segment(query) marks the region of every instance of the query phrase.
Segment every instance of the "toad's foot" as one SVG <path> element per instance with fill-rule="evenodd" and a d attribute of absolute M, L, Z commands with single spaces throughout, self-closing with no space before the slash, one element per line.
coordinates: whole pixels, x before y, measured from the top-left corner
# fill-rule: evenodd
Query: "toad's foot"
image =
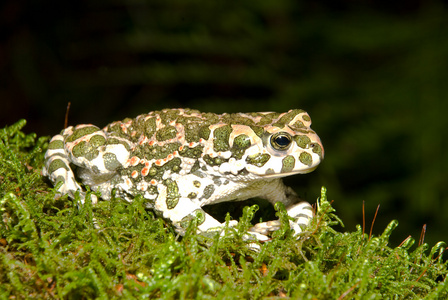
<path fill-rule="evenodd" d="M 294 219 L 289 221 L 291 229 L 295 230 L 294 231 L 294 235 L 298 235 L 309 225 L 311 220 L 314 215 L 312 207 L 309 203 L 305 202 L 301 202 L 294 205 L 290 206 L 287 210 L 288 215 Z M 251 233 L 257 233 L 266 236 L 279 229 L 281 224 L 279 220 L 275 220 L 259 223 L 258 223 L 248 230 Z"/>

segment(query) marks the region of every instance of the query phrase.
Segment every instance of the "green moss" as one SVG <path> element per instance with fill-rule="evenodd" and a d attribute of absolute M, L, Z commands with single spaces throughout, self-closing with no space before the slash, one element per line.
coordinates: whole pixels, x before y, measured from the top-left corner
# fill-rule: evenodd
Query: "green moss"
<path fill-rule="evenodd" d="M 267 243 L 257 243 L 260 249 L 256 252 L 251 250 L 250 243 L 244 236 L 258 207 L 246 207 L 236 228 L 226 228 L 224 233 L 196 234 L 197 224 L 204 220 L 202 213 L 187 223 L 185 236 L 177 239 L 172 227 L 147 209 L 147 200 L 138 195 L 131 204 L 113 196 L 111 201 L 99 201 L 94 207 L 91 202 L 91 192 L 87 192 L 85 205 L 76 205 L 80 198 L 73 201 L 65 197 L 54 200 L 55 191 L 40 174 L 43 163 L 43 155 L 49 139 L 45 137 L 37 139 L 34 134 L 27 135 L 19 131 L 26 123 L 21 121 L 0 131 L 0 235 L 0 299 L 26 299 L 31 295 L 38 299 L 146 298 L 181 299 L 265 299 L 280 298 L 303 299 L 444 299 L 448 297 L 447 263 L 441 255 L 447 245 L 438 242 L 433 248 L 425 244 L 413 246 L 414 240 L 410 238 L 398 247 L 390 245 L 389 240 L 398 223 L 392 220 L 380 236 L 369 236 L 360 225 L 354 232 L 339 232 L 333 227 L 341 223 L 327 199 L 324 188 L 317 203 L 317 215 L 298 241 L 292 236 L 286 212 L 282 205 L 275 205 L 282 226 Z"/>

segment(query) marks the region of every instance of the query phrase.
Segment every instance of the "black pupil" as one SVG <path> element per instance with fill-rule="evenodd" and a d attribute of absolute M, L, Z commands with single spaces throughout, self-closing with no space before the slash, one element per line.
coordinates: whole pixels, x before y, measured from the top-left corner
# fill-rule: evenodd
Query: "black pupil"
<path fill-rule="evenodd" d="M 284 136 L 278 136 L 277 138 L 276 136 L 275 142 L 276 142 L 278 146 L 283 147 L 285 147 L 289 145 L 290 143 L 290 139 L 288 137 Z"/>

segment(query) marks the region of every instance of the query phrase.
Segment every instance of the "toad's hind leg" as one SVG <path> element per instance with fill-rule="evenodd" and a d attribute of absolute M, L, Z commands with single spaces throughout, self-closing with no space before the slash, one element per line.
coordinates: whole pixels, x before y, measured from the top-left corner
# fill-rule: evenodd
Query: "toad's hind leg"
<path fill-rule="evenodd" d="M 77 182 L 74 175 L 73 171 L 70 166 L 69 154 L 66 152 L 64 138 L 62 135 L 55 135 L 51 140 L 47 151 L 45 155 L 45 165 L 42 171 L 43 176 L 48 176 L 55 186 L 62 181 L 62 185 L 61 185 L 58 190 L 61 195 L 67 194 L 73 199 L 76 191 L 81 191 L 82 190 L 80 186 Z"/>
<path fill-rule="evenodd" d="M 76 179 L 72 166 L 76 166 L 81 175 L 80 177 L 85 185 L 89 186 L 94 190 L 98 190 L 98 186 L 108 181 L 116 174 L 118 169 L 124 167 L 128 161 L 132 146 L 129 141 L 109 134 L 92 125 L 79 125 L 75 127 L 70 126 L 57 135 L 52 138 L 45 156 L 45 167 L 42 173 L 50 178 L 55 185 L 60 182 L 63 184 L 57 190 L 62 194 L 67 194 L 73 199 L 76 192 L 80 190 L 81 196 L 81 202 L 83 202 L 85 194 Z M 105 194 L 103 198 L 108 199 L 110 196 Z"/>

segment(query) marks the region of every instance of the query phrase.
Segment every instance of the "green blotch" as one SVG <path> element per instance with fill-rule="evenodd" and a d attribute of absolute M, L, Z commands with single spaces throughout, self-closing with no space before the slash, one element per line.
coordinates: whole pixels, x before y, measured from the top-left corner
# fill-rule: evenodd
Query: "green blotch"
<path fill-rule="evenodd" d="M 312 120 L 311 119 L 308 115 L 303 115 L 302 118 L 303 120 L 308 122 Z"/>
<path fill-rule="evenodd" d="M 90 138 L 89 142 L 92 148 L 93 147 L 98 147 L 106 144 L 106 139 L 101 135 L 95 135 Z"/>
<path fill-rule="evenodd" d="M 168 170 L 171 170 L 172 173 L 178 173 L 181 169 L 180 164 L 181 166 L 182 161 L 179 157 L 175 157 L 168 162 L 159 168 L 164 172 Z"/>
<path fill-rule="evenodd" d="M 169 170 L 173 173 L 177 173 L 181 170 L 180 166 L 182 162 L 180 158 L 176 157 L 161 166 L 159 166 L 153 165 L 149 170 L 148 176 L 144 177 L 147 182 L 151 181 L 152 179 L 161 180 L 162 180 L 163 176 L 164 173 Z M 139 173 L 143 167 L 144 166 L 140 164 L 138 165 L 139 169 Z M 129 169 L 131 168 L 126 168 Z"/>
<path fill-rule="evenodd" d="M 101 135 L 94 135 L 88 140 L 90 141 L 82 141 L 73 147 L 72 152 L 75 157 L 84 157 L 90 161 L 97 157 L 99 154 L 98 148 L 106 144 L 106 139 Z"/>
<path fill-rule="evenodd" d="M 115 135 L 122 136 L 124 135 L 121 128 L 120 123 L 115 123 L 107 125 L 107 132 L 112 133 Z"/>
<path fill-rule="evenodd" d="M 195 180 L 194 179 L 193 184 L 196 188 L 200 188 L 201 184 L 201 182 L 197 180 Z"/>
<path fill-rule="evenodd" d="M 312 162 L 312 157 L 309 153 L 305 152 L 302 152 L 299 157 L 299 161 L 304 164 L 310 166 L 312 165 L 313 161 Z"/>
<path fill-rule="evenodd" d="M 288 124 L 299 114 L 305 112 L 304 110 L 299 109 L 295 109 L 291 111 L 282 116 L 276 123 L 272 124 L 274 126 L 281 128 L 283 128 Z"/>
<path fill-rule="evenodd" d="M 179 191 L 179 189 L 177 183 L 171 179 L 167 179 L 163 181 L 163 184 L 167 187 L 166 204 L 168 209 L 172 209 L 175 208 L 179 201 L 180 196 Z"/>
<path fill-rule="evenodd" d="M 67 137 L 65 141 L 67 143 L 72 142 L 84 136 L 85 136 L 101 130 L 96 126 L 92 126 L 89 126 L 78 129 L 75 129 L 72 134 Z"/>
<path fill-rule="evenodd" d="M 184 147 L 182 151 L 179 151 L 179 154 L 184 157 L 193 158 L 199 158 L 203 152 L 204 145 L 198 145 L 195 147 L 191 148 L 187 146 Z"/>
<path fill-rule="evenodd" d="M 202 113 L 202 118 L 207 121 L 208 124 L 215 124 L 219 122 L 219 118 L 217 114 L 211 113 Z"/>
<path fill-rule="evenodd" d="M 209 127 L 210 126 L 202 126 L 199 130 L 199 137 L 205 139 L 203 140 L 208 140 L 210 135 L 211 131 Z"/>
<path fill-rule="evenodd" d="M 216 158 L 209 157 L 211 156 L 207 154 L 202 157 L 203 159 L 208 165 L 213 166 L 218 166 L 222 164 L 223 163 L 228 161 L 228 159 L 224 159 L 221 157 L 214 157 Z"/>
<path fill-rule="evenodd" d="M 226 125 L 215 129 L 213 133 L 214 139 L 213 141 L 214 145 L 214 149 L 216 152 L 221 151 L 226 151 L 230 149 L 229 142 L 230 133 L 232 132 L 232 129 L 230 125 Z"/>
<path fill-rule="evenodd" d="M 308 148 L 308 147 L 311 142 L 310 138 L 308 136 L 304 135 L 297 135 L 293 137 L 293 138 L 296 143 L 300 148 L 304 149 Z"/>
<path fill-rule="evenodd" d="M 69 166 L 67 166 L 67 165 L 63 160 L 59 159 L 54 159 L 50 164 L 47 171 L 48 171 L 49 175 L 50 174 L 54 173 L 56 170 L 62 168 L 68 171 L 70 170 Z"/>
<path fill-rule="evenodd" d="M 171 126 L 166 126 L 163 128 L 159 129 L 156 133 L 156 139 L 159 141 L 163 141 L 173 139 L 176 137 L 177 131 L 175 127 Z"/>
<path fill-rule="evenodd" d="M 106 168 L 107 169 L 111 171 L 115 170 L 118 168 L 122 167 L 121 163 L 118 160 L 115 154 L 113 153 L 105 153 L 103 156 L 104 163 Z"/>
<path fill-rule="evenodd" d="M 250 164 L 254 165 L 258 167 L 262 167 L 270 158 L 271 157 L 270 155 L 265 153 L 266 154 L 257 154 L 249 156 L 246 158 L 246 162 L 249 164 Z"/>
<path fill-rule="evenodd" d="M 48 148 L 49 149 L 63 149 L 64 147 L 64 142 L 60 140 L 57 140 L 50 142 Z"/>
<path fill-rule="evenodd" d="M 165 124 L 165 125 L 177 119 L 180 113 L 181 112 L 177 109 L 169 109 L 165 111 L 156 111 L 155 113 L 159 115 L 163 124 Z"/>
<path fill-rule="evenodd" d="M 59 177 L 58 175 L 54 181 L 54 185 L 56 186 L 59 182 L 62 182 L 64 185 L 65 181 L 65 176 L 64 178 L 61 174 Z"/>
<path fill-rule="evenodd" d="M 307 128 L 303 123 L 302 121 L 296 121 L 294 124 L 290 124 L 289 126 L 292 130 L 297 131 L 303 132 L 305 127 L 306 128 Z M 307 130 L 306 132 L 308 132 Z"/>
<path fill-rule="evenodd" d="M 185 116 L 179 116 L 176 122 L 180 124 L 184 127 L 185 136 L 185 140 L 188 142 L 198 142 L 200 138 L 200 136 L 199 132 L 201 128 L 206 122 L 200 118 L 199 117 L 187 116 L 183 115 Z"/>
<path fill-rule="evenodd" d="M 210 184 L 211 185 L 206 186 L 204 190 L 203 196 L 200 198 L 208 199 L 212 196 L 215 190 L 215 189 L 214 185 Z"/>
<path fill-rule="evenodd" d="M 282 163 L 282 167 L 281 172 L 283 173 L 290 172 L 294 169 L 295 163 L 295 159 L 293 156 L 289 155 L 284 158 L 283 157 Z"/>
<path fill-rule="evenodd" d="M 148 119 L 147 119 L 144 124 L 144 128 L 145 134 L 146 137 L 151 138 L 155 132 L 156 130 L 156 118 L 152 117 Z"/>
<path fill-rule="evenodd" d="M 205 221 L 205 212 L 199 209 L 197 209 L 190 214 L 181 219 L 180 223 L 180 227 L 185 229 L 189 226 L 190 222 L 196 219 L 197 221 L 197 225 L 200 225 L 204 223 Z"/>
<path fill-rule="evenodd" d="M 196 160 L 193 166 L 190 171 L 190 173 L 194 173 L 200 169 L 200 164 L 198 160 Z"/>
<path fill-rule="evenodd" d="M 149 171 L 148 175 L 151 177 L 155 176 L 156 175 L 158 171 L 156 167 L 152 166 Z"/>
<path fill-rule="evenodd" d="M 230 114 L 224 114 L 221 118 L 221 120 L 223 123 L 230 124 L 247 125 L 246 126 L 254 125 L 254 121 L 251 119 L 239 113 L 234 113 Z"/>
<path fill-rule="evenodd" d="M 272 123 L 272 120 L 278 118 L 278 116 L 281 114 L 279 113 L 274 112 L 266 113 L 258 113 L 254 112 L 256 113 L 249 113 L 247 114 L 255 118 L 260 117 L 259 121 L 255 123 L 259 126 L 264 126 Z"/>
<path fill-rule="evenodd" d="M 312 146 L 313 146 L 312 151 L 317 154 L 318 154 L 321 159 L 323 158 L 323 150 L 321 146 L 317 143 L 313 143 Z"/>
<path fill-rule="evenodd" d="M 72 148 L 72 154 L 76 157 L 84 157 L 89 150 L 89 146 L 87 142 L 86 141 L 82 141 L 76 145 Z"/>
<path fill-rule="evenodd" d="M 245 134 L 241 134 L 234 138 L 233 143 L 233 147 L 239 149 L 246 149 L 250 147 L 251 145 L 251 141 L 249 137 Z"/>
<path fill-rule="evenodd" d="M 263 127 L 257 126 L 250 126 L 250 127 L 254 132 L 257 136 L 261 138 L 263 136 L 264 132 L 264 131 Z"/>
<path fill-rule="evenodd" d="M 197 193 L 193 192 L 189 193 L 187 197 L 190 199 L 195 199 L 197 197 Z"/>

